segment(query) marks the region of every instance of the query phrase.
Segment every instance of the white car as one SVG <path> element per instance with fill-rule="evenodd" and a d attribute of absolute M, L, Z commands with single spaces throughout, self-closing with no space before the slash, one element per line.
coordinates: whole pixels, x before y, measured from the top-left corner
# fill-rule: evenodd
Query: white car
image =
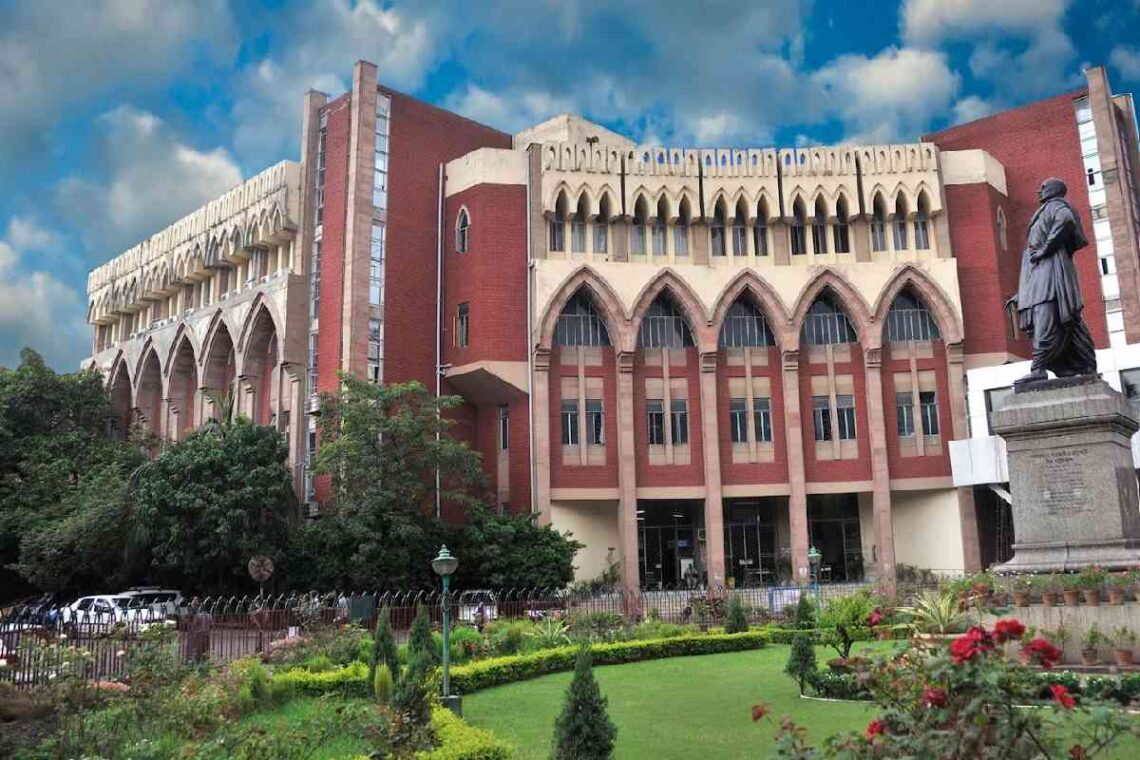
<path fill-rule="evenodd" d="M 132 611 L 137 610 L 150 609 L 149 616 L 157 620 L 179 615 L 185 610 L 186 601 L 182 593 L 177 590 L 152 587 L 134 587 L 117 595 L 131 599 L 128 609 Z"/>
<path fill-rule="evenodd" d="M 489 590 L 474 590 L 461 592 L 457 601 L 457 615 L 458 621 L 473 625 L 491 622 L 498 618 L 498 600 L 496 594 Z"/>
<path fill-rule="evenodd" d="M 70 629 L 74 633 L 85 633 L 106 632 L 118 623 L 127 622 L 132 616 L 128 613 L 131 597 L 116 595 L 93 595 L 82 597 L 71 604 L 61 608 L 59 622 L 66 630 Z"/>

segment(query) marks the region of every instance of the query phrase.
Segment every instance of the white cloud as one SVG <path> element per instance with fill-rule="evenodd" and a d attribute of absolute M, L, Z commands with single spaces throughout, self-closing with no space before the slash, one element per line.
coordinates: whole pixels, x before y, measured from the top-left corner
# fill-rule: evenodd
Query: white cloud
<path fill-rule="evenodd" d="M 160 119 L 151 113 L 127 106 L 122 106 L 98 117 L 98 153 L 101 161 L 98 181 L 85 177 L 69 177 L 62 182 L 58 191 L 58 204 L 63 214 L 74 223 L 97 260 L 106 260 L 241 182 L 242 174 L 225 149 L 199 150 L 185 143 Z"/>
<path fill-rule="evenodd" d="M 904 0 L 901 16 L 903 37 L 909 45 L 934 45 L 945 40 L 987 35 L 995 31 L 1028 35 L 1053 26 L 1063 15 L 1070 0 Z"/>
<path fill-rule="evenodd" d="M 190 69 L 200 60 L 227 61 L 236 50 L 233 25 L 226 0 L 83 0 L 68 2 L 7 2 L 0 12 L 0 144 L 0 167 L 10 167 L 21 159 L 44 154 L 47 144 L 46 133 L 75 105 L 96 99 L 110 92 L 158 88 L 178 72 Z"/>
<path fill-rule="evenodd" d="M 81 295 L 45 270 L 33 268 L 36 262 L 51 261 L 60 255 L 60 236 L 43 228 L 35 220 L 24 217 L 10 217 L 6 236 L 0 240 L 0 365 L 15 366 L 21 348 L 31 347 L 40 352 L 50 364 L 61 370 L 74 370 L 79 360 L 89 349 Z"/>
<path fill-rule="evenodd" d="M 441 52 L 434 17 L 415 17 L 414 12 L 429 12 L 415 5 L 410 8 L 388 8 L 376 0 L 321 0 L 315 5 L 303 4 L 295 8 L 276 47 L 284 52 L 261 59 L 241 70 L 233 86 L 237 95 L 233 108 L 235 148 L 246 163 L 260 164 L 296 154 L 305 92 L 313 88 L 336 96 L 349 88 L 352 62 L 361 58 L 377 64 L 382 83 L 411 91 L 419 86 Z"/>
<path fill-rule="evenodd" d="M 548 93 L 535 91 L 500 93 L 491 92 L 469 82 L 464 89 L 452 94 L 445 100 L 445 107 L 472 119 L 507 132 L 515 132 L 534 125 L 559 114 L 578 111 L 576 104 L 569 99 L 557 98 Z"/>
<path fill-rule="evenodd" d="M 1140 49 L 1119 45 L 1110 52 L 1110 62 L 1125 79 L 1131 81 L 1140 81 Z"/>
<path fill-rule="evenodd" d="M 851 142 L 885 142 L 902 139 L 913 140 L 916 135 L 949 110 L 960 85 L 959 76 L 949 69 L 945 54 L 930 51 L 891 47 L 870 58 L 860 55 L 840 56 L 815 73 L 814 80 L 824 91 L 829 109 L 837 114 L 847 129 L 847 140 Z"/>
<path fill-rule="evenodd" d="M 995 105 L 977 96 L 972 95 L 961 99 L 953 105 L 953 124 L 960 124 L 983 118 L 997 111 Z"/>

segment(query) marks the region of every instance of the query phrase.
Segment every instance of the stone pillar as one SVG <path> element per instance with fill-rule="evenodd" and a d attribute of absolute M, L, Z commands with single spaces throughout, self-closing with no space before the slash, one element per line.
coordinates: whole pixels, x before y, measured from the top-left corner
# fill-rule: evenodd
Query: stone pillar
<path fill-rule="evenodd" d="M 782 352 L 784 415 L 784 430 L 786 441 L 790 491 L 789 498 L 789 524 L 793 581 L 799 583 L 808 583 L 810 579 L 810 569 L 808 563 L 808 529 L 805 473 L 800 404 L 799 351 L 792 350 Z"/>
<path fill-rule="evenodd" d="M 878 571 L 880 583 L 888 594 L 893 592 L 895 580 L 895 557 L 891 508 L 890 479 L 883 400 L 881 347 L 870 347 L 864 351 L 866 386 L 866 396 L 864 400 L 867 409 L 872 477 L 872 505 L 878 551 Z"/>
<path fill-rule="evenodd" d="M 618 452 L 619 511 L 618 520 L 623 586 L 627 593 L 636 596 L 640 587 L 640 570 L 638 564 L 638 546 L 636 464 L 634 428 L 634 353 L 629 351 L 620 351 L 617 356 Z"/>
<path fill-rule="evenodd" d="M 946 345 L 947 359 L 948 384 L 950 400 L 953 440 L 963 440 L 969 437 L 963 344 L 960 342 Z M 974 572 L 981 570 L 980 542 L 977 522 L 976 506 L 972 486 L 957 488 L 962 537 L 964 570 Z"/>
<path fill-rule="evenodd" d="M 251 419 L 255 419 L 255 414 L 257 403 L 257 390 L 259 383 L 259 375 L 242 374 L 237 379 L 237 396 L 234 401 L 235 413 L 247 416 Z"/>
<path fill-rule="evenodd" d="M 777 223 L 771 225 L 773 260 L 776 265 L 790 265 L 791 261 L 790 256 L 790 241 L 788 235 L 788 225 L 779 220 Z"/>
<path fill-rule="evenodd" d="M 703 222 L 694 222 L 691 226 L 691 250 L 694 264 L 705 265 L 709 264 L 709 249 L 710 245 L 708 225 Z"/>
<path fill-rule="evenodd" d="M 549 399 L 550 350 L 545 348 L 536 348 L 534 352 L 534 372 L 532 392 L 532 401 L 534 412 L 532 419 L 533 423 L 532 438 L 534 442 L 533 453 L 535 472 L 535 492 L 533 496 L 532 510 L 537 513 L 539 523 L 545 525 L 551 523 L 550 485 L 551 469 L 550 406 Z"/>
<path fill-rule="evenodd" d="M 725 583 L 725 562 L 722 497 L 718 421 L 717 377 L 716 373 L 718 356 L 716 351 L 700 352 L 700 389 L 705 489 L 704 517 L 705 521 L 708 585 L 712 588 L 723 587 Z"/>
<path fill-rule="evenodd" d="M 856 262 L 868 262 L 872 260 L 870 250 L 869 229 L 869 225 L 866 219 L 857 216 L 851 218 L 849 224 L 849 235 L 851 248 L 855 255 Z"/>

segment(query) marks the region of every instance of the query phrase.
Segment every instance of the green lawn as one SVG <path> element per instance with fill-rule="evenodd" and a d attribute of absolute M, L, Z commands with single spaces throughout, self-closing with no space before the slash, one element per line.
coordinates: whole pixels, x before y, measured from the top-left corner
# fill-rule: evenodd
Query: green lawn
<path fill-rule="evenodd" d="M 302 696 L 274 709 L 258 712 L 241 719 L 240 725 L 261 728 L 271 731 L 278 729 L 296 730 L 321 714 L 334 709 L 341 701 Z M 350 734 L 343 734 L 333 737 L 320 745 L 311 756 L 311 760 L 342 760 L 358 754 L 367 754 L 373 747 L 362 737 Z"/>

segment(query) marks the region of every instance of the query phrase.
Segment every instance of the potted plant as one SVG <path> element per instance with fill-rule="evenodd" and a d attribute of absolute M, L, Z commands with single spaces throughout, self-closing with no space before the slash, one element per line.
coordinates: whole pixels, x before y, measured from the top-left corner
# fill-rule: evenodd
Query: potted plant
<path fill-rule="evenodd" d="M 1015 605 L 1020 608 L 1030 607 L 1031 602 L 1031 596 L 1033 589 L 1033 576 L 1018 576 L 1013 579 L 1012 586 L 1012 593 Z"/>
<path fill-rule="evenodd" d="M 1108 603 L 1115 606 L 1123 604 L 1127 599 L 1128 591 L 1131 589 L 1135 582 L 1131 572 L 1126 571 L 1110 574 L 1108 581 Z"/>
<path fill-rule="evenodd" d="M 1057 606 L 1060 583 L 1059 577 L 1055 574 L 1047 574 L 1049 575 L 1036 576 L 1034 580 L 1034 585 L 1038 586 L 1042 596 L 1042 604 L 1046 607 L 1052 607 Z"/>
<path fill-rule="evenodd" d="M 1120 626 L 1113 630 L 1111 637 L 1114 648 L 1114 656 L 1117 666 L 1121 668 L 1130 668 L 1133 664 L 1133 649 L 1136 645 L 1137 641 L 1137 635 L 1130 629 L 1124 626 Z"/>
<path fill-rule="evenodd" d="M 958 595 L 949 588 L 940 592 L 925 591 L 915 598 L 913 607 L 900 608 L 900 612 L 908 614 L 911 618 L 919 638 L 934 641 L 949 641 L 965 628 L 968 616 L 960 609 Z"/>
<path fill-rule="evenodd" d="M 1093 623 L 1082 637 L 1080 654 L 1083 666 L 1094 666 L 1099 664 L 1099 659 L 1098 648 L 1106 642 L 1106 638 L 1099 628 L 1097 624 Z"/>
<path fill-rule="evenodd" d="M 1086 605 L 1093 606 L 1099 605 L 1100 590 L 1105 584 L 1107 574 L 1100 566 L 1092 566 L 1084 569 L 1076 576 L 1077 587 L 1081 590 Z"/>
<path fill-rule="evenodd" d="M 1061 583 L 1063 597 L 1065 606 L 1070 606 L 1075 607 L 1079 605 L 1081 590 L 1078 584 L 1078 576 L 1070 574 L 1062 576 Z"/>

